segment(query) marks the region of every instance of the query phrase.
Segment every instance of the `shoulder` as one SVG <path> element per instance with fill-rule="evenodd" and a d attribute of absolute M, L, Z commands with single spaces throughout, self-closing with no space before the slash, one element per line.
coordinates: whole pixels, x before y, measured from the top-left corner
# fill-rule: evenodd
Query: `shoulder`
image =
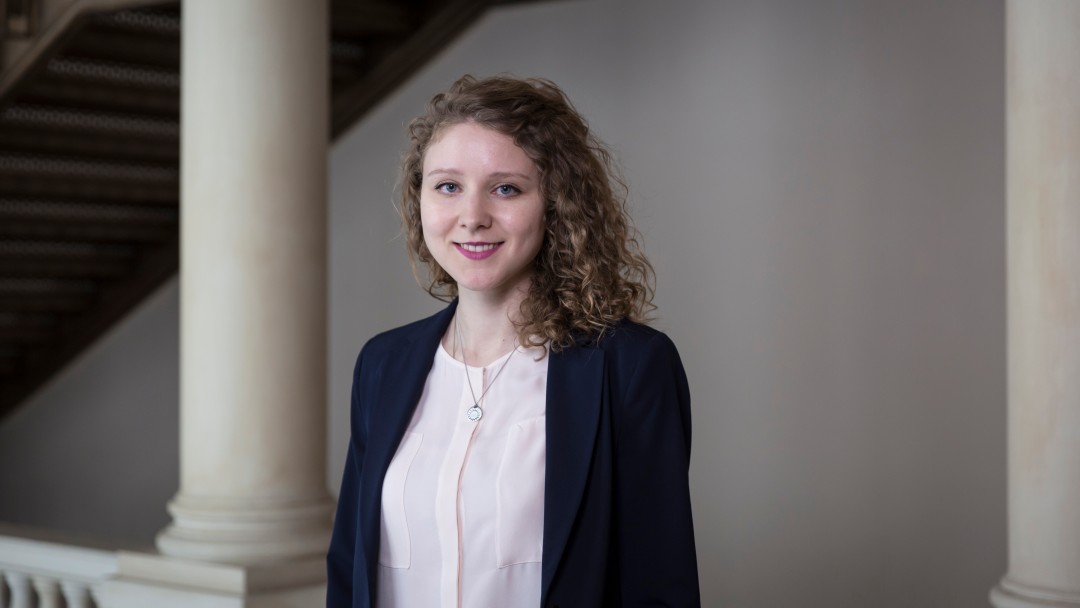
<path fill-rule="evenodd" d="M 685 438 L 687 445 L 690 435 L 690 421 L 689 417 L 690 397 L 688 382 L 678 351 L 673 341 L 664 333 L 654 328 L 625 320 L 610 328 L 598 341 L 595 346 L 603 351 L 610 398 L 614 420 L 620 437 L 634 436 L 638 432 L 659 436 L 665 434 L 656 423 L 656 417 L 661 413 L 675 414 L 671 419 L 679 421 L 679 425 L 669 427 L 667 432 Z"/>
<path fill-rule="evenodd" d="M 589 346 L 603 351 L 609 372 L 618 375 L 628 375 L 635 374 L 640 370 L 657 371 L 662 368 L 668 369 L 672 367 L 683 368 L 675 343 L 664 333 L 652 327 L 624 319 L 607 330 Z"/>
<path fill-rule="evenodd" d="M 642 357 L 654 356 L 658 354 L 677 355 L 677 350 L 672 340 L 663 332 L 647 325 L 624 319 L 604 332 L 594 344 L 609 356 L 634 359 Z"/>

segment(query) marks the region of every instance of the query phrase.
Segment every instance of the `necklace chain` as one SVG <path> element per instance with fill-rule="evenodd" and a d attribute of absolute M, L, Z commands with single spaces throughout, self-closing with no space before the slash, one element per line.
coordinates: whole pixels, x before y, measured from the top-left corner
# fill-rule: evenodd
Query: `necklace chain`
<path fill-rule="evenodd" d="M 478 421 L 482 415 L 482 410 L 479 405 L 479 401 L 483 399 L 507 365 L 509 361 L 517 350 L 516 346 L 511 352 L 504 361 L 485 389 L 482 385 L 483 391 L 478 399 L 472 385 L 467 363 L 464 346 L 461 340 L 457 314 L 454 318 L 455 342 L 455 351 L 460 344 L 462 356 L 462 361 L 465 365 L 466 378 L 472 399 L 474 403 L 468 410 L 466 414 L 467 418 L 474 422 Z"/>

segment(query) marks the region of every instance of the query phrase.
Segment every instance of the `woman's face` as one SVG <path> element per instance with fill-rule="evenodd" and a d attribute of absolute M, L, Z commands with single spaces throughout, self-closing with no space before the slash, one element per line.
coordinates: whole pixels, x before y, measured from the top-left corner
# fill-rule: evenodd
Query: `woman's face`
<path fill-rule="evenodd" d="M 486 127 L 468 122 L 445 127 L 429 145 L 423 160 L 420 211 L 425 244 L 437 262 L 458 284 L 459 293 L 478 292 L 499 296 L 527 286 L 535 257 L 539 252 L 544 238 L 544 205 L 540 190 L 539 172 L 535 164 L 510 137 Z"/>

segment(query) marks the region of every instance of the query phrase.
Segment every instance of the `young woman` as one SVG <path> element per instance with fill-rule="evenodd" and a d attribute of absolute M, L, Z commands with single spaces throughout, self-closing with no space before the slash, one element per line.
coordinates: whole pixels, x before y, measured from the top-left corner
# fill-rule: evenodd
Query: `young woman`
<path fill-rule="evenodd" d="M 401 209 L 410 258 L 425 271 L 428 292 L 450 302 L 442 313 L 371 338 L 357 358 L 353 381 L 351 438 L 328 561 L 328 606 L 338 608 L 696 606 L 700 604 L 688 481 L 691 427 L 689 390 L 676 347 L 665 335 L 642 324 L 652 305 L 652 269 L 641 251 L 625 205 L 624 189 L 609 155 L 559 88 L 547 80 L 465 77 L 432 99 L 425 114 L 411 122 L 401 178 Z"/>

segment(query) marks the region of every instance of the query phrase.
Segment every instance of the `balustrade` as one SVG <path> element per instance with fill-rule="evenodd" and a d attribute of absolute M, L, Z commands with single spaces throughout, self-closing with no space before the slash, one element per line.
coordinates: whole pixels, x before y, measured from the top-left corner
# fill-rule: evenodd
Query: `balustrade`
<path fill-rule="evenodd" d="M 0 529 L 0 608 L 99 608 L 94 599 L 94 588 L 116 572 L 116 552 L 52 538 L 45 540 L 38 534 L 28 532 L 24 534 L 13 533 L 11 528 Z"/>
<path fill-rule="evenodd" d="M 91 584 L 83 581 L 69 580 L 59 577 L 43 575 L 32 575 L 22 572 L 0 568 L 0 608 L 98 608 L 98 604 L 92 599 Z"/>

